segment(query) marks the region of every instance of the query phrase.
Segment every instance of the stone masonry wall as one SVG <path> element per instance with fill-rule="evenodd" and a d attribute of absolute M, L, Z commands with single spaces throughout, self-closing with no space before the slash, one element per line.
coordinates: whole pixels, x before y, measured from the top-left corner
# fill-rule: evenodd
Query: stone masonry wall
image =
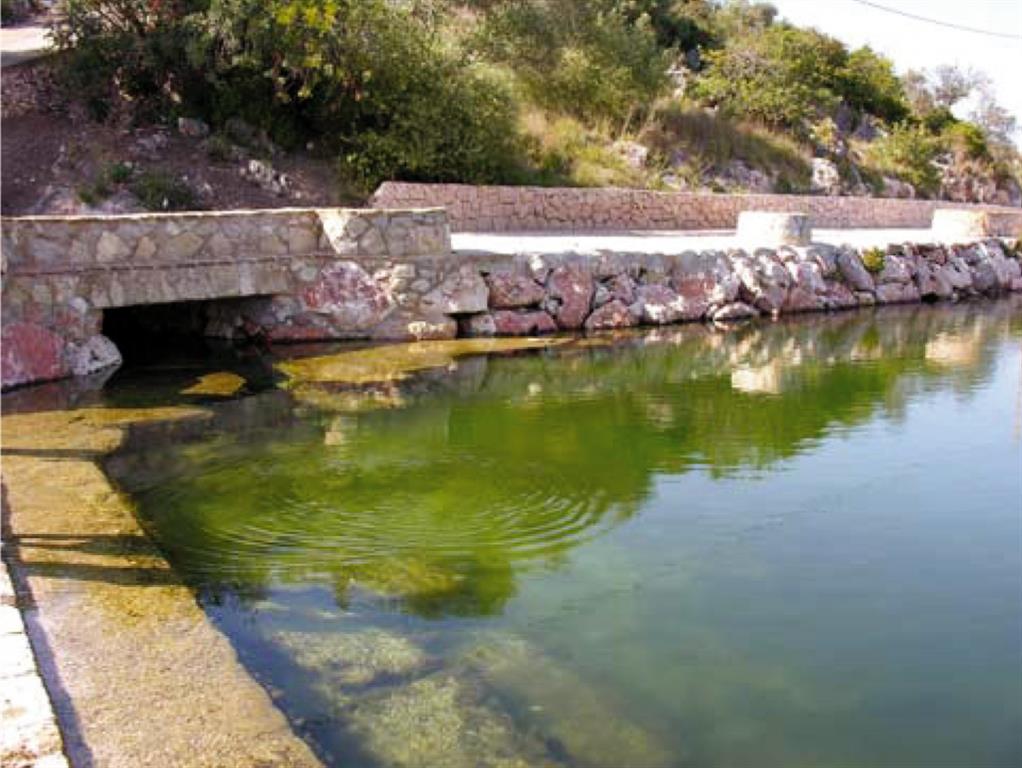
<path fill-rule="evenodd" d="M 1010 250 L 997 238 L 948 247 L 904 243 L 870 255 L 871 273 L 856 250 L 823 245 L 667 254 L 614 252 L 508 255 L 452 252 L 446 216 L 443 210 L 287 209 L 271 211 L 134 215 L 110 217 L 34 217 L 3 220 L 2 375 L 3 387 L 84 374 L 120 363 L 119 351 L 102 333 L 102 311 L 112 307 L 208 300 L 204 330 L 207 336 L 277 342 L 343 339 L 412 340 L 599 330 L 700 320 L 721 323 L 754 317 L 928 300 L 953 300 L 1022 290 L 1022 273 L 1017 244 Z"/>
<path fill-rule="evenodd" d="M 455 269 L 445 215 L 441 210 L 401 211 L 283 209 L 268 211 L 69 217 L 32 217 L 3 219 L 2 380 L 4 387 L 86 373 L 119 361 L 117 350 L 101 335 L 102 311 L 106 308 L 200 300 L 241 299 L 231 303 L 255 315 L 273 339 L 319 339 L 392 336 L 399 338 L 411 332 L 401 323 L 454 322 L 433 310 L 428 294 Z M 208 330 L 211 334 L 232 335 L 236 325 L 253 322 L 246 317 L 220 317 Z"/>
<path fill-rule="evenodd" d="M 636 189 L 600 189 L 474 186 L 451 184 L 424 184 L 384 182 L 369 202 L 376 208 L 439 206 L 446 208 L 452 231 L 586 231 L 642 229 L 734 229 L 739 212 L 749 210 L 808 213 L 815 228 L 927 228 L 936 208 L 963 208 L 990 212 L 995 235 L 1017 236 L 1022 228 L 1022 209 L 949 203 L 942 201 L 758 194 L 667 193 Z"/>

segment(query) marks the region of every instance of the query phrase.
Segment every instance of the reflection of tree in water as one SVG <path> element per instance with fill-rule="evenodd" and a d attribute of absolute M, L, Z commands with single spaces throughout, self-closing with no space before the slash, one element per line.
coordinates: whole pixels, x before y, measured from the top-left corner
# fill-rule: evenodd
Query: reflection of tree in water
<path fill-rule="evenodd" d="M 718 476 L 748 467 L 761 468 L 799 453 L 837 427 L 866 423 L 879 409 L 896 418 L 916 392 L 947 387 L 966 393 L 991 375 L 996 341 L 1019 324 L 1011 309 L 984 308 L 920 309 L 811 318 L 718 335 L 696 325 L 629 337 L 614 345 L 577 347 L 559 353 L 493 359 L 464 366 L 472 384 L 458 383 L 456 373 L 424 395 L 421 379 L 407 383 L 410 406 L 338 417 L 321 409 L 292 428 L 249 434 L 242 443 L 230 433 L 208 442 L 180 447 L 168 461 L 172 479 L 136 490 L 143 513 L 179 568 L 214 597 L 221 591 L 257 595 L 262 584 L 319 582 L 331 585 L 341 605 L 362 590 L 405 611 L 427 616 L 498 613 L 514 591 L 520 569 L 552 564 L 570 548 L 634 513 L 648 494 L 655 473 L 680 473 L 698 465 Z M 759 392 L 731 375 L 738 369 L 769 373 L 769 388 Z M 329 408 L 330 390 L 322 389 L 316 408 Z M 352 410 L 350 389 L 336 410 Z"/>

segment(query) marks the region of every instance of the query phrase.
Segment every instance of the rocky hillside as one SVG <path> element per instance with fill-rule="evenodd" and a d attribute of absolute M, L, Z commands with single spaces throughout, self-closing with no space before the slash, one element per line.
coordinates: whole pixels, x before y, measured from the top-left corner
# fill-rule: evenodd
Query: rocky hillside
<path fill-rule="evenodd" d="M 779 22 L 771 5 L 740 0 L 411 0 L 407 2 L 298 0 L 200 0 L 186 4 L 79 0 L 58 17 L 54 33 L 60 53 L 47 64 L 44 115 L 27 115 L 20 75 L 4 70 L 4 211 L 207 207 L 363 201 L 382 180 L 633 187 L 673 190 L 749 191 L 934 198 L 1022 205 L 1022 163 L 1014 143 L 1016 120 L 998 105 L 984 77 L 951 67 L 899 75 L 886 57 L 867 48 L 852 50 L 827 35 Z M 41 128 L 59 138 L 45 155 L 27 150 Z M 968 120 L 957 116 L 966 101 L 979 105 Z M 19 95 L 17 109 L 9 109 L 8 93 Z"/>

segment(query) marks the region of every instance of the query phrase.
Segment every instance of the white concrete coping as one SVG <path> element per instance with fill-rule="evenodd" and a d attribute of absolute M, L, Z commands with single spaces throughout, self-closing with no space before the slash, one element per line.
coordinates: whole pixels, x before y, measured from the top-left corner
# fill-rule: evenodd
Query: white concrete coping
<path fill-rule="evenodd" d="M 987 212 L 960 209 L 938 208 L 933 213 L 931 229 L 934 240 L 948 242 L 958 242 L 973 241 L 989 237 L 993 232 L 990 218 Z"/>
<path fill-rule="evenodd" d="M 740 242 L 768 248 L 783 245 L 808 245 L 812 238 L 810 218 L 807 213 L 795 212 L 742 211 L 738 214 L 736 237 Z"/>

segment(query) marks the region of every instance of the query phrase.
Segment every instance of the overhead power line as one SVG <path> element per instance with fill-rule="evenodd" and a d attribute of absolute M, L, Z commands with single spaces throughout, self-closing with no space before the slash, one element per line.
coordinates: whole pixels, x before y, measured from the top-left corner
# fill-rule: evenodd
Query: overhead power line
<path fill-rule="evenodd" d="M 1022 41 L 1022 35 L 1000 32 L 972 27 L 944 21 L 911 13 L 867 0 L 850 0 L 853 2 L 879 10 L 915 20 L 943 27 L 971 33 L 1006 39 Z"/>

